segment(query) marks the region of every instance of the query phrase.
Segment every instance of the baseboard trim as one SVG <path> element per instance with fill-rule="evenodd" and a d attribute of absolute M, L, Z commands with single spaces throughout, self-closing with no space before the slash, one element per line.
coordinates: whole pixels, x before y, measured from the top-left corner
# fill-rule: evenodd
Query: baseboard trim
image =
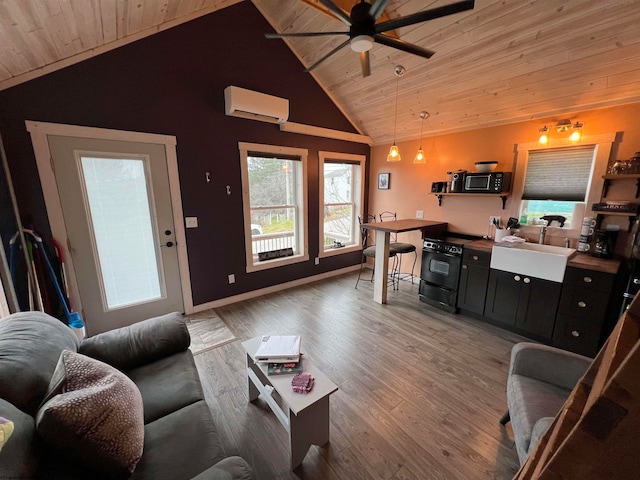
<path fill-rule="evenodd" d="M 340 269 L 280 284 L 232 296 L 206 303 L 193 306 L 193 314 L 202 311 L 223 306 L 258 297 L 268 294 L 307 284 L 348 273 L 360 269 L 360 264 Z"/>

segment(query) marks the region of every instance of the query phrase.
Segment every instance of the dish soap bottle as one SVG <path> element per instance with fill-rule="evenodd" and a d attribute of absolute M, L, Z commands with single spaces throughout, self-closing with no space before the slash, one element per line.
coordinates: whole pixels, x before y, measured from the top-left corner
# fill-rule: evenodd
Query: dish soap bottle
<path fill-rule="evenodd" d="M 519 223 L 522 225 L 526 225 L 528 221 L 528 212 L 526 208 L 522 211 L 519 221 Z"/>

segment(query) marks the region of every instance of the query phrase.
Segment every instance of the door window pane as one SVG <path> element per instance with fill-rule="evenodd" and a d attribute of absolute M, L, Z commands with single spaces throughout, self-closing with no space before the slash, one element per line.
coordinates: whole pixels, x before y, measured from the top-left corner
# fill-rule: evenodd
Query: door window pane
<path fill-rule="evenodd" d="M 161 280 L 149 199 L 145 161 L 141 159 L 104 158 L 85 156 L 81 156 L 81 163 L 83 182 L 92 230 L 91 234 L 97 253 L 103 293 L 107 309 L 158 299 L 162 296 Z"/>

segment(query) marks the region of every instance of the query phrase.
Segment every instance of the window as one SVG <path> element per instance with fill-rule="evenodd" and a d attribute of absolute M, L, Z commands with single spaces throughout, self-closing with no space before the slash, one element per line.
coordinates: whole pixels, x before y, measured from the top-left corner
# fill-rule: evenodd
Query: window
<path fill-rule="evenodd" d="M 589 187 L 595 151 L 595 147 L 591 145 L 584 147 L 536 150 L 529 152 L 521 204 L 520 209 L 520 223 L 534 225 L 538 224 L 543 216 L 561 216 L 566 218 L 564 228 L 570 228 L 573 220 L 574 211 L 583 209 Z"/>
<path fill-rule="evenodd" d="M 321 173 L 320 198 L 320 203 L 322 210 L 320 216 L 320 256 L 328 256 L 360 249 L 360 234 L 357 217 L 362 210 L 364 195 L 364 170 L 365 156 L 321 151 L 319 155 Z"/>
<path fill-rule="evenodd" d="M 255 271 L 308 260 L 307 231 L 307 150 L 258 144 L 239 143 L 240 152 L 243 194 L 247 272 Z"/>

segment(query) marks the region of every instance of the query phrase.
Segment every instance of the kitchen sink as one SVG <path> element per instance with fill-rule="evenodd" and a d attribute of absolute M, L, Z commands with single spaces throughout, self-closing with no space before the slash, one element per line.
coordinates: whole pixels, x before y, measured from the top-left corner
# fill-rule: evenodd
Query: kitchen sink
<path fill-rule="evenodd" d="M 569 258 L 576 253 L 576 249 L 530 243 L 513 243 L 513 244 L 493 245 L 490 267 L 495 269 L 557 282 L 563 282 L 566 266 Z"/>

